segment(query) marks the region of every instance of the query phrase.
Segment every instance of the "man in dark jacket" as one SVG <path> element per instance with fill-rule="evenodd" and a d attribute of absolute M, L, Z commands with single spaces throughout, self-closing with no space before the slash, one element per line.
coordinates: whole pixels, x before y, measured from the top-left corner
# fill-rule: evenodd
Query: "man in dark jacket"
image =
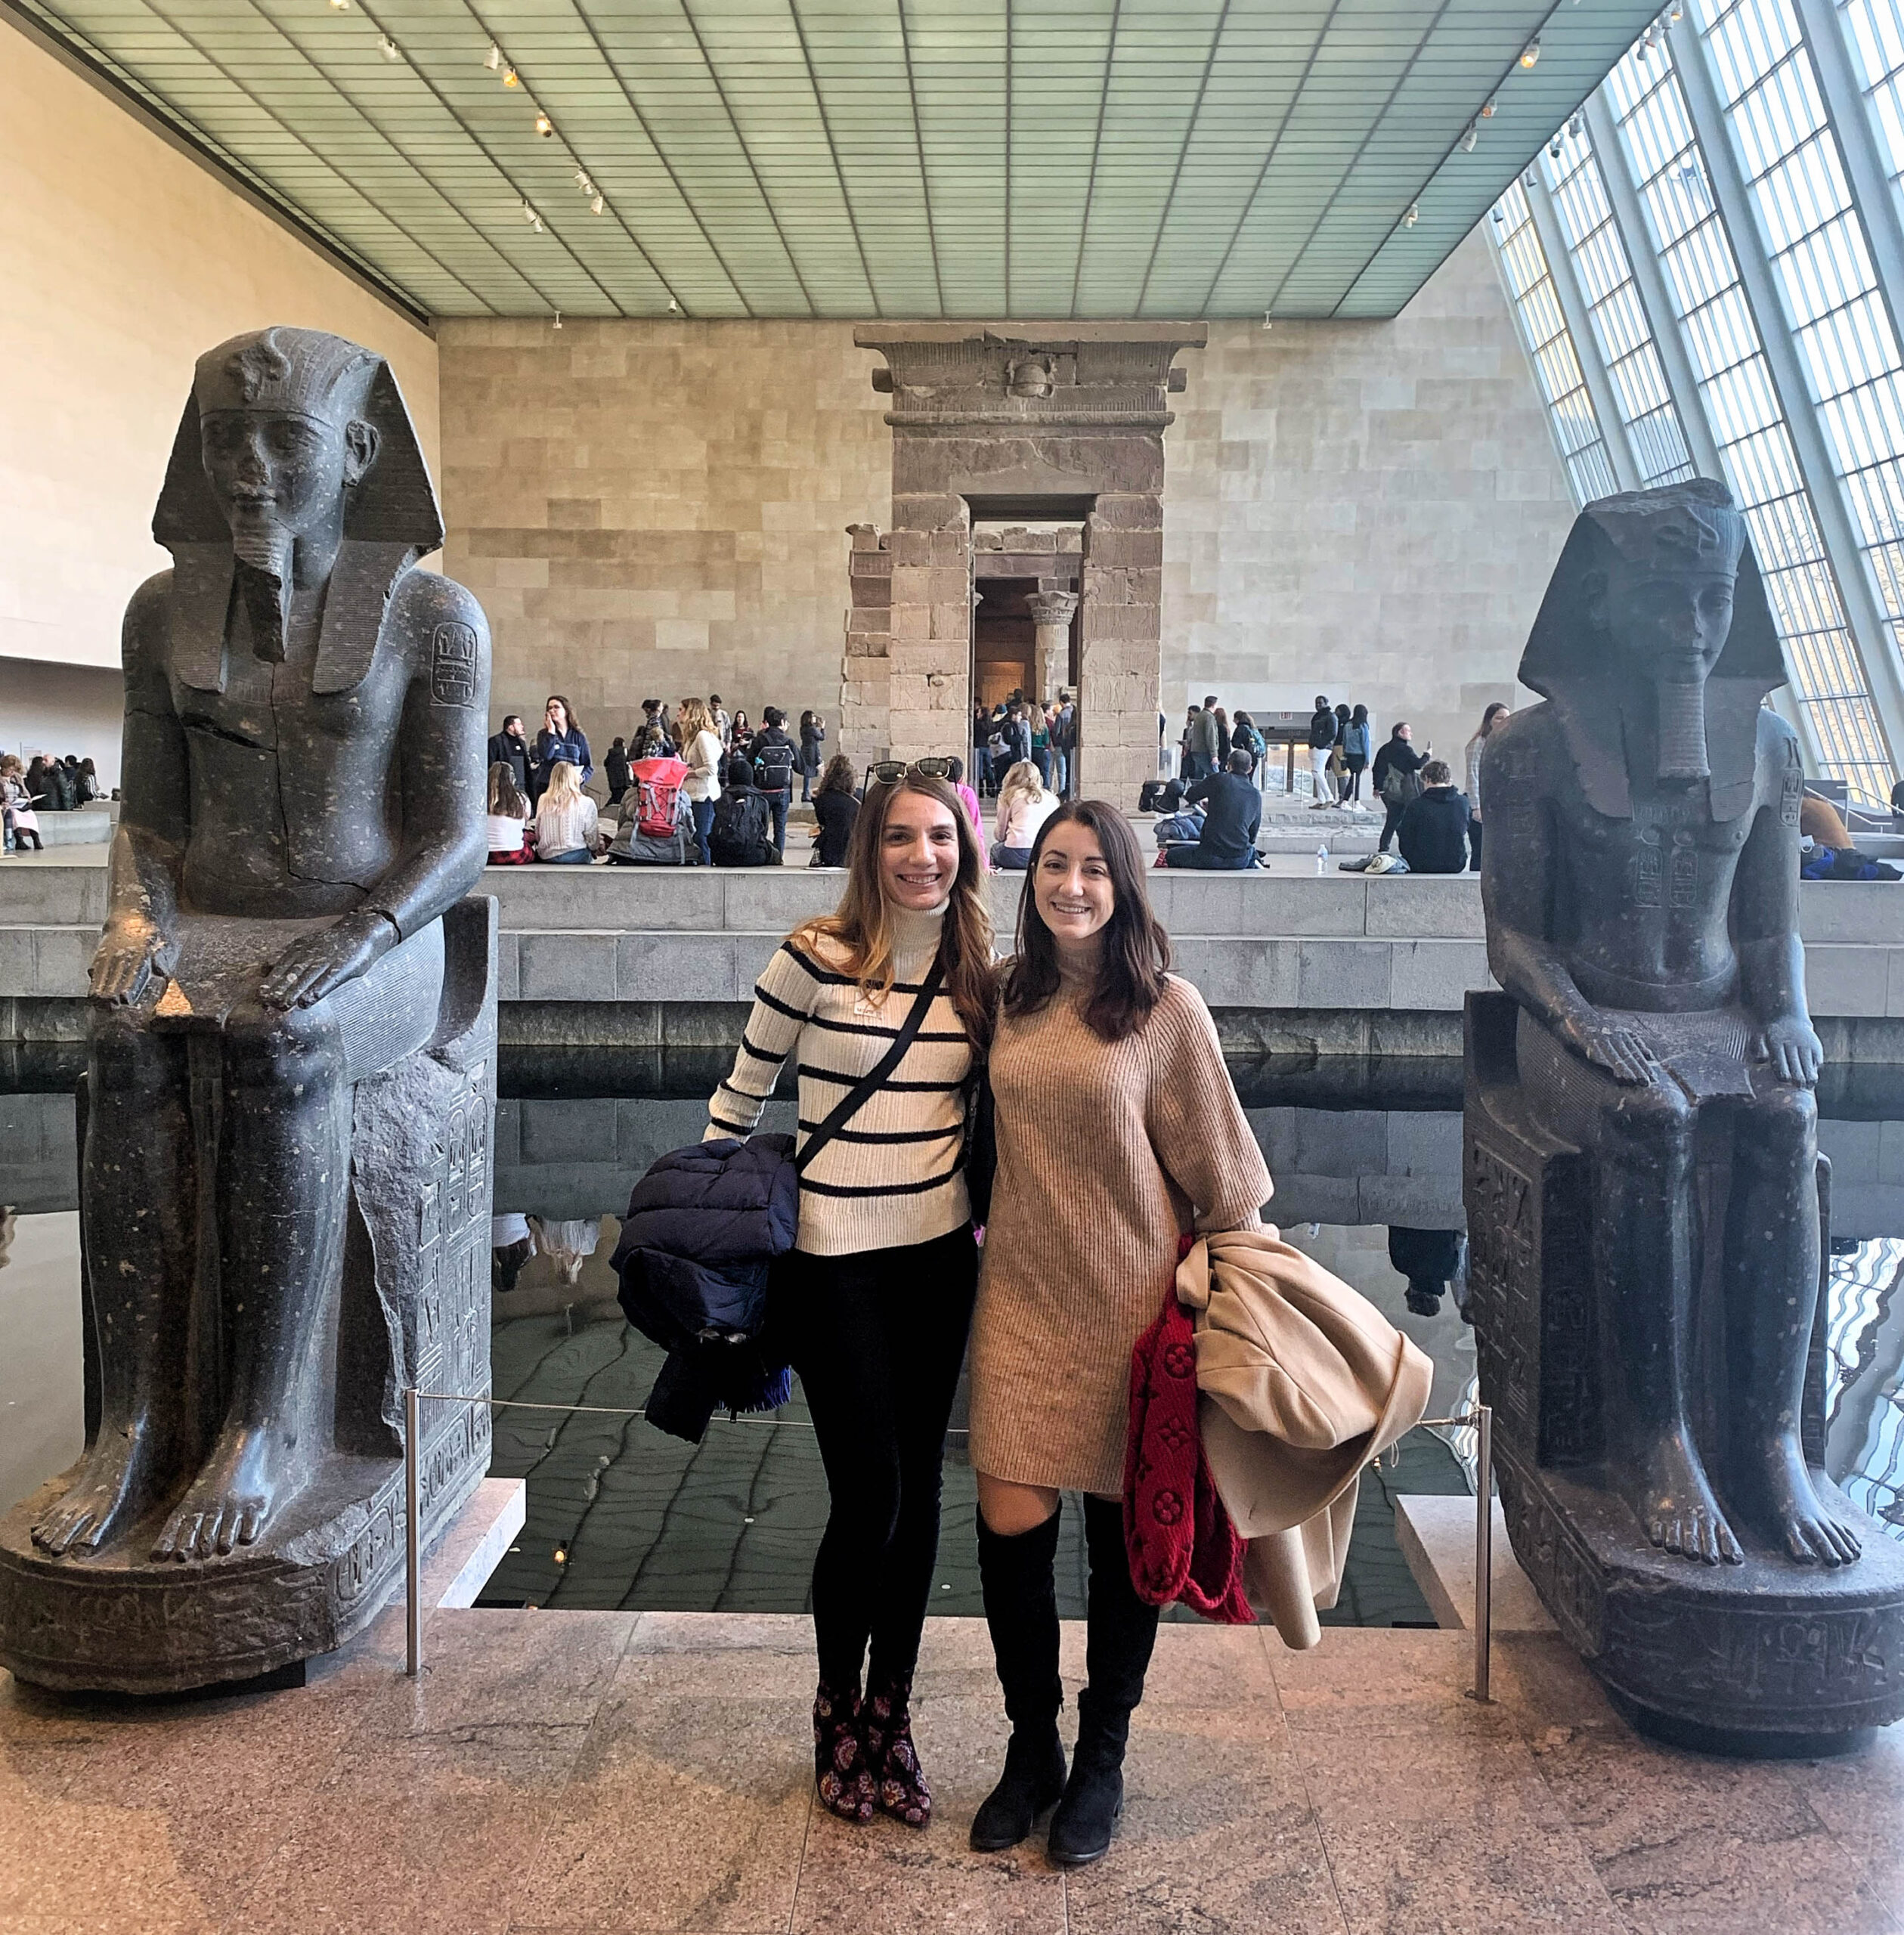
<path fill-rule="evenodd" d="M 1238 750 L 1231 753 L 1226 770 L 1192 784 L 1184 794 L 1187 803 L 1204 805 L 1206 813 L 1197 845 L 1170 847 L 1165 850 L 1169 867 L 1209 870 L 1242 870 L 1254 864 L 1254 843 L 1261 823 L 1262 794 L 1249 779 L 1249 755 Z"/>
<path fill-rule="evenodd" d="M 1315 709 L 1310 722 L 1307 735 L 1314 779 L 1312 809 L 1333 807 L 1336 802 L 1328 774 L 1330 755 L 1336 742 L 1338 720 L 1325 695 L 1316 695 Z"/>
<path fill-rule="evenodd" d="M 764 709 L 763 729 L 754 735 L 746 752 L 757 788 L 766 796 L 772 818 L 776 850 L 784 856 L 785 825 L 791 797 L 792 779 L 799 762 L 799 748 L 794 740 L 785 731 L 785 714 L 781 708 L 770 706 Z"/>
<path fill-rule="evenodd" d="M 488 741 L 488 762 L 491 765 L 503 763 L 510 766 L 516 788 L 526 798 L 528 793 L 529 749 L 521 716 L 511 714 L 504 717 L 501 730 Z"/>
<path fill-rule="evenodd" d="M 612 741 L 604 760 L 604 774 L 608 788 L 610 807 L 618 807 L 631 784 L 630 763 L 624 738 L 618 735 Z"/>
<path fill-rule="evenodd" d="M 1419 793 L 1419 775 L 1432 751 L 1432 746 L 1418 752 L 1412 747 L 1410 729 L 1407 721 L 1398 721 L 1389 738 L 1375 754 L 1371 783 L 1385 805 L 1385 822 L 1379 842 L 1379 850 L 1388 851 L 1405 809 Z"/>
<path fill-rule="evenodd" d="M 1459 874 L 1466 872 L 1469 802 L 1452 785 L 1450 769 L 1444 762 L 1431 760 L 1421 769 L 1426 790 L 1404 808 L 1399 821 L 1398 840 L 1401 853 L 1411 873 Z"/>

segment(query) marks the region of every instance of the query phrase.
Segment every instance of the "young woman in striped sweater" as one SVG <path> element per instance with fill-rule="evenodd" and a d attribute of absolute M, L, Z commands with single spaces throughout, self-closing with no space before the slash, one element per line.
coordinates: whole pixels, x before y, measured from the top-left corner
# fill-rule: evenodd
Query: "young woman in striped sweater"
<path fill-rule="evenodd" d="M 776 1288 L 776 1315 L 805 1393 L 828 1478 L 831 1510 L 815 1565 L 812 1596 L 819 1670 L 814 1722 L 819 1794 L 836 1816 L 862 1822 L 878 1808 L 914 1826 L 927 1823 L 931 1798 L 911 1738 L 909 1700 L 937 1545 L 942 1452 L 975 1296 L 977 1261 L 961 1159 L 966 1078 L 989 1039 L 995 996 L 982 854 L 956 794 L 946 782 L 913 769 L 869 786 L 851 837 L 846 891 L 836 913 L 796 929 L 764 969 L 735 1067 L 711 1098 L 707 1138 L 750 1135 L 788 1057 L 797 1063 L 800 1143 L 890 1051 L 932 974 L 940 982 L 915 1037 L 881 1085 L 802 1173 L 796 1246 Z"/>

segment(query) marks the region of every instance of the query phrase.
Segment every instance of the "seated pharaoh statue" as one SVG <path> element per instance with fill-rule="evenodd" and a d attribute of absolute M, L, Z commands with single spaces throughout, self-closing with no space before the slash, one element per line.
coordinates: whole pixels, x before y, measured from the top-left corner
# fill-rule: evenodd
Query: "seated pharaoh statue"
<path fill-rule="evenodd" d="M 1837 1488 L 1825 1470 L 1829 1169 L 1819 1156 L 1815 1089 L 1824 1054 L 1806 1006 L 1799 919 L 1799 817 L 1804 782 L 1797 734 L 1766 702 L 1785 674 L 1745 522 L 1723 485 L 1698 479 L 1590 503 L 1577 519 L 1531 633 L 1519 677 L 1543 699 L 1489 738 L 1481 769 L 1488 826 L 1481 877 L 1490 966 L 1503 991 L 1467 995 L 1463 1180 L 1481 1399 L 1494 1408 L 1493 1469 L 1514 1552 L 1557 1624 L 1636 1726 L 1702 1751 L 1776 1755 L 1843 1751 L 1904 1714 L 1904 1550 Z"/>
<path fill-rule="evenodd" d="M 1604 1389 L 1605 1466 L 1652 1546 L 1696 1565 L 1741 1562 L 1735 1514 L 1797 1565 L 1836 1568 L 1859 1558 L 1859 1537 L 1816 1488 L 1800 1438 L 1800 1409 L 1821 1265 L 1815 1085 L 1823 1052 L 1807 1011 L 1797 918 L 1801 757 L 1794 729 L 1761 701 L 1785 677 L 1776 635 L 1741 517 L 1721 485 L 1700 479 L 1593 503 L 1578 517 L 1529 639 L 1519 677 L 1547 701 L 1519 713 L 1489 741 L 1481 772 L 1489 830 L 1481 871 L 1491 968 L 1518 1006 L 1518 1067 L 1531 1111 L 1553 1136 L 1592 1155 L 1591 1257 Z M 1723 1469 L 1721 1503 L 1688 1410 L 1699 1244 L 1693 1175 L 1702 1117 L 1722 1113 L 1732 1130 L 1729 1204 L 1715 1243 L 1726 1366 L 1725 1411 L 1708 1450 Z"/>
<path fill-rule="evenodd" d="M 82 1462 L 36 1505 L 29 1536 L 46 1566 L 0 1602 L 8 1662 L 33 1678 L 25 1599 L 60 1577 L 104 1579 L 107 1559 L 181 1580 L 218 1574 L 268 1543 L 342 1453 L 392 1449 L 398 1385 L 442 1314 L 435 1275 L 406 1304 L 389 1286 L 421 1281 L 415 1259 L 446 1229 L 438 1171 L 475 1169 L 457 1226 L 488 1218 L 485 1080 L 493 1098 L 493 1052 L 459 1072 L 443 1059 L 456 1005 L 446 993 L 446 921 L 482 870 L 488 641 L 482 611 L 463 588 L 414 567 L 444 534 L 409 415 L 384 359 L 332 335 L 279 327 L 234 339 L 200 358 L 153 522 L 175 563 L 135 593 L 124 621 L 123 809 L 110 854 L 109 912 L 92 965 L 81 1191 L 96 1426 Z M 389 1512 L 356 1556 L 329 1551 L 334 1593 L 354 1591 L 392 1556 Z M 352 1246 L 387 1306 L 361 1335 L 338 1317 Z M 480 912 L 464 1039 L 494 1032 L 486 905 Z M 358 1492 L 333 1482 L 336 1522 L 357 1538 L 373 1498 L 401 1494 L 367 1457 Z M 354 1406 L 378 1427 L 353 1445 L 342 1422 Z M 431 1050 L 435 1083 L 400 1074 Z M 457 1147 L 446 1154 L 447 1097 L 455 1092 Z M 452 980 L 466 928 L 450 925 Z M 409 1135 L 420 1156 L 389 1155 Z"/>

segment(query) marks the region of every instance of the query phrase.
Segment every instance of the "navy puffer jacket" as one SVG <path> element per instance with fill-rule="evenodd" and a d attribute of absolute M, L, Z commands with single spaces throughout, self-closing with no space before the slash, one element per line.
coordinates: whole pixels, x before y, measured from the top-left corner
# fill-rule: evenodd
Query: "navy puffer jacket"
<path fill-rule="evenodd" d="M 784 1359 L 766 1338 L 768 1280 L 772 1262 L 791 1249 L 797 1228 L 798 1187 L 791 1136 L 760 1135 L 745 1141 L 721 1138 L 672 1151 L 660 1158 L 634 1187 L 612 1262 L 621 1279 L 620 1302 L 630 1324 L 670 1354 L 647 1404 L 649 1420 L 663 1429 L 698 1442 L 715 1409 L 770 1409 L 785 1402 L 791 1390 Z"/>

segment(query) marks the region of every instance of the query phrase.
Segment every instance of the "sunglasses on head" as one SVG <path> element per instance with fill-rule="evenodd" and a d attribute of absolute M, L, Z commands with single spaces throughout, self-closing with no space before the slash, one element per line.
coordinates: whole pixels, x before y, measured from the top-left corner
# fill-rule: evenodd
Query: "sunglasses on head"
<path fill-rule="evenodd" d="M 896 783 L 909 775 L 941 779 L 949 778 L 951 760 L 943 757 L 927 757 L 909 763 L 892 760 L 873 762 L 866 769 L 868 779 L 884 783 Z"/>

